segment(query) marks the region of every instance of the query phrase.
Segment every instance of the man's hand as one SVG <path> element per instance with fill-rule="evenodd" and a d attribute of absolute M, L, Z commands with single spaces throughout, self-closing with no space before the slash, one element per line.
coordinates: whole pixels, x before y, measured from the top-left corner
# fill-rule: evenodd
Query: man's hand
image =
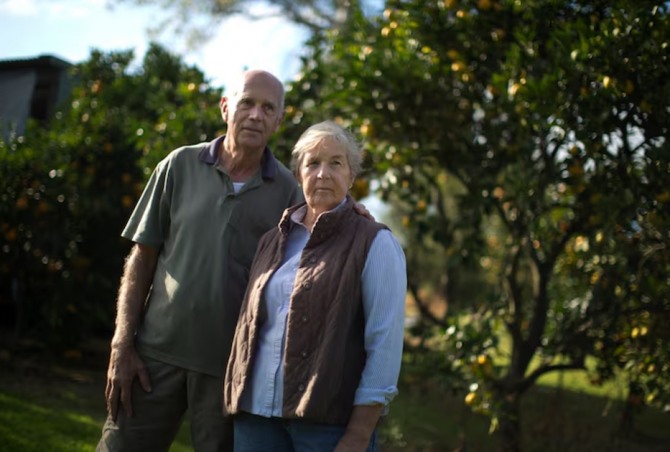
<path fill-rule="evenodd" d="M 136 244 L 132 249 L 126 261 L 119 291 L 115 332 L 111 345 L 111 353 L 107 376 L 107 383 L 105 395 L 108 412 L 112 419 L 116 421 L 120 401 L 128 417 L 132 415 L 132 386 L 134 379 L 138 378 L 143 389 L 147 392 L 151 391 L 150 379 L 145 365 L 140 358 L 134 346 L 134 334 L 138 327 L 145 302 L 150 289 L 160 250 L 141 244 Z"/>
<path fill-rule="evenodd" d="M 109 414 L 114 421 L 116 421 L 120 402 L 128 417 L 133 416 L 132 405 L 132 385 L 135 378 L 137 377 L 143 390 L 147 392 L 151 392 L 151 385 L 150 378 L 145 365 L 137 353 L 133 345 L 122 347 L 112 347 L 107 376 L 107 383 L 105 393 L 107 408 Z"/>
<path fill-rule="evenodd" d="M 354 209 L 356 213 L 369 219 L 373 221 L 375 221 L 375 219 L 369 211 L 362 203 L 356 202 L 354 206 Z"/>

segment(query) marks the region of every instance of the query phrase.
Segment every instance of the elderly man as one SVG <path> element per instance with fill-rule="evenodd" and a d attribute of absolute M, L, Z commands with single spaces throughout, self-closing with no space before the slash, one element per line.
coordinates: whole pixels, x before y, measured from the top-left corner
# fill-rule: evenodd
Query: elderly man
<path fill-rule="evenodd" d="M 259 238 L 277 224 L 284 210 L 302 200 L 302 193 L 289 170 L 274 158 L 266 144 L 283 119 L 284 91 L 281 82 L 267 71 L 248 71 L 229 96 L 222 97 L 220 107 L 223 119 L 227 124 L 227 134 L 211 142 L 182 147 L 172 152 L 157 165 L 122 235 L 136 243 L 125 263 L 119 292 L 116 328 L 112 341 L 106 392 L 108 415 L 97 450 L 106 451 L 157 451 L 169 449 L 187 409 L 190 414 L 192 443 L 196 451 L 233 450 L 231 421 L 223 415 L 222 382 L 240 307 L 248 281 L 248 273 Z"/>

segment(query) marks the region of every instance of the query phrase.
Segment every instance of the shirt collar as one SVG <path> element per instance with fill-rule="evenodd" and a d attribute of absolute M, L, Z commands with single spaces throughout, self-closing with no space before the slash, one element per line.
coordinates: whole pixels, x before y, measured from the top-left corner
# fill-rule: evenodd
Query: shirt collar
<path fill-rule="evenodd" d="M 353 215 L 357 215 L 353 210 L 355 202 L 351 196 L 347 194 L 343 202 L 333 209 L 320 215 L 311 232 L 311 243 L 316 244 L 321 242 L 340 229 L 339 222 L 347 221 L 347 217 Z M 305 202 L 292 207 L 285 210 L 278 226 L 281 234 L 285 236 L 289 233 L 294 222 L 300 224 L 303 217 L 306 206 Z"/>
<path fill-rule="evenodd" d="M 299 224 L 304 226 L 303 221 L 305 215 L 307 210 L 307 206 L 306 203 L 300 206 L 297 210 L 293 211 L 290 215 L 291 224 L 289 226 L 290 229 L 294 224 Z M 318 218 L 331 212 L 335 212 L 336 211 L 346 204 L 348 196 L 345 196 L 341 202 L 337 206 L 330 210 L 322 213 L 317 219 L 318 223 Z"/>
<path fill-rule="evenodd" d="M 215 139 L 206 145 L 199 153 L 199 158 L 204 164 L 213 165 L 218 161 L 218 151 L 220 144 L 221 146 L 226 135 L 224 135 Z M 261 161 L 261 174 L 264 179 L 275 179 L 278 169 L 278 163 L 271 151 L 269 147 L 266 146 Z"/>

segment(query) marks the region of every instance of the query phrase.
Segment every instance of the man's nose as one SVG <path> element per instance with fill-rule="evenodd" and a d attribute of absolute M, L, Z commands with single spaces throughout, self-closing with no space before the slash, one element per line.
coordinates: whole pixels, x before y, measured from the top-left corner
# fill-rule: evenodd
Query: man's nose
<path fill-rule="evenodd" d="M 258 119 L 262 118 L 263 114 L 263 109 L 261 105 L 254 105 L 251 109 L 250 113 L 250 117 L 254 119 Z"/>

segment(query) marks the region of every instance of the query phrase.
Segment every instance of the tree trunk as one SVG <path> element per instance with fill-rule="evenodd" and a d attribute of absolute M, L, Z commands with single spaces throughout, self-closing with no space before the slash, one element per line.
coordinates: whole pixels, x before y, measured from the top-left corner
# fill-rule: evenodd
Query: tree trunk
<path fill-rule="evenodd" d="M 507 452 L 517 452 L 521 451 L 521 438 L 520 411 L 519 407 L 520 399 L 520 394 L 516 392 L 505 393 L 501 389 L 500 400 L 501 406 L 499 422 L 499 431 L 501 442 L 501 450 Z"/>
<path fill-rule="evenodd" d="M 620 420 L 619 429 L 621 433 L 624 437 L 630 437 L 634 432 L 634 415 L 640 410 L 643 405 L 644 396 L 644 392 L 636 382 L 630 381 L 628 385 L 628 396 L 627 396 Z"/>
<path fill-rule="evenodd" d="M 20 276 L 18 275 L 11 278 L 11 298 L 15 308 L 15 319 L 14 330 L 12 338 L 12 342 L 15 343 L 19 340 L 22 334 L 25 320 L 25 315 L 24 296 Z"/>

